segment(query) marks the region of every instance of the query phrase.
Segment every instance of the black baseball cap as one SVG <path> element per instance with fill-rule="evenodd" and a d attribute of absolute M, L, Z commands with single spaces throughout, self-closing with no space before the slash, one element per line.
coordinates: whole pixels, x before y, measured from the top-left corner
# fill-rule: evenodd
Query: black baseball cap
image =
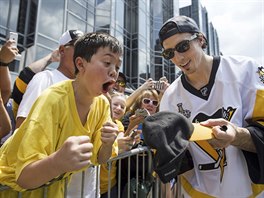
<path fill-rule="evenodd" d="M 119 76 L 123 78 L 126 84 L 126 81 L 127 83 L 126 76 L 123 74 L 125 73 L 119 72 Z"/>
<path fill-rule="evenodd" d="M 143 125 L 142 131 L 144 136 L 144 140 L 147 145 L 152 148 L 156 150 L 153 160 L 153 166 L 154 170 L 158 175 L 160 179 L 163 183 L 166 183 L 177 177 L 177 175 L 181 174 L 193 168 L 192 158 L 188 150 L 189 141 L 194 141 L 212 139 L 213 137 L 212 131 L 210 127 L 205 127 L 199 124 L 193 124 L 185 117 L 182 114 L 165 111 L 161 111 L 145 118 Z"/>
<path fill-rule="evenodd" d="M 186 16 L 180 15 L 181 16 L 176 16 L 172 18 L 171 18 L 164 23 L 159 32 L 159 37 L 161 45 L 162 44 L 164 40 L 178 33 L 200 33 L 200 30 L 198 26 L 194 20 L 193 19 Z"/>

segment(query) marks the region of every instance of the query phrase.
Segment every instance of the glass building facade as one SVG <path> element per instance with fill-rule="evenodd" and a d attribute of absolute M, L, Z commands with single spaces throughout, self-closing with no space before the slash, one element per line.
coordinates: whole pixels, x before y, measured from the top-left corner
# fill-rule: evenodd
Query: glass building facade
<path fill-rule="evenodd" d="M 156 80 L 165 75 L 170 83 L 176 78 L 178 72 L 174 64 L 170 61 L 163 59 L 161 55 L 161 46 L 158 39 L 158 32 L 163 23 L 168 19 L 175 15 L 179 15 L 179 0 L 0 0 L 0 44 L 3 44 L 9 36 L 9 31 L 18 32 L 19 36 L 19 42 L 18 47 L 22 56 L 21 61 L 15 61 L 11 64 L 10 69 L 14 79 L 17 74 L 26 66 L 32 62 L 43 57 L 58 47 L 58 41 L 63 32 L 69 29 L 78 29 L 84 32 L 102 31 L 107 32 L 116 37 L 124 46 L 123 60 L 121 70 L 127 77 L 129 86 L 134 89 L 144 83 L 146 79 L 151 78 Z M 56 68 L 58 64 L 52 63 L 49 68 Z"/>
<path fill-rule="evenodd" d="M 206 49 L 205 50 L 206 53 L 210 55 L 220 55 L 219 45 L 219 41 L 217 32 L 214 28 L 212 23 L 209 22 L 207 9 L 201 5 L 200 0 L 192 0 L 191 3 L 192 1 L 191 5 L 181 8 L 180 9 L 180 14 L 188 16 L 194 19 L 198 25 L 201 31 L 206 37 L 208 42 L 207 43 L 208 45 Z"/>

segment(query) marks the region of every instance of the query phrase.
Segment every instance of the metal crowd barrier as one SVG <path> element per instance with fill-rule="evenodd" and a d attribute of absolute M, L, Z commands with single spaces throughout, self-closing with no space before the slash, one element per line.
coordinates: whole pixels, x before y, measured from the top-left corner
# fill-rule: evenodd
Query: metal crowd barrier
<path fill-rule="evenodd" d="M 117 157 L 109 159 L 107 163 L 108 163 L 108 169 L 109 167 L 108 174 L 108 198 L 110 198 L 111 185 L 110 172 L 112 166 L 111 166 L 114 161 L 118 161 L 118 170 L 117 168 L 118 174 L 117 172 L 118 177 L 117 179 L 118 185 L 117 183 L 118 189 L 118 198 L 120 198 L 122 193 L 121 190 L 121 160 L 126 158 L 128 159 L 127 176 L 128 174 L 127 187 L 127 198 L 130 198 L 130 180 L 132 179 L 130 175 L 131 167 L 131 157 L 136 156 L 136 184 L 140 183 L 139 182 L 139 171 L 138 173 L 139 167 L 139 155 L 141 155 L 143 158 L 141 166 L 142 166 L 142 170 L 146 170 L 145 169 L 145 157 L 143 157 L 143 156 L 147 155 L 148 159 L 148 162 L 152 162 L 152 154 L 150 150 L 148 147 L 144 147 L 142 146 L 120 154 Z M 148 174 L 152 174 L 152 163 L 148 163 L 148 168 L 147 166 Z M 146 178 L 145 172 L 143 171 L 142 174 L 142 179 L 145 180 Z M 138 185 L 136 185 L 136 197 L 138 197 Z M 152 192 L 150 192 L 150 197 L 151 196 Z"/>
<path fill-rule="evenodd" d="M 147 168 L 147 174 L 152 174 L 152 154 L 150 149 L 146 146 L 142 146 L 120 154 L 116 157 L 109 159 L 107 163 L 108 165 L 108 198 L 110 198 L 111 182 L 110 171 L 112 167 L 112 164 L 115 160 L 118 167 L 117 171 L 118 179 L 117 177 L 118 198 L 123 197 L 121 198 L 130 198 L 130 184 L 131 178 L 130 174 L 131 164 L 131 158 L 135 156 L 136 158 L 136 185 L 139 181 L 139 167 L 142 166 L 142 170 L 144 170 Z M 154 175 L 153 179 L 154 179 L 151 189 L 147 197 L 152 198 L 176 197 L 175 189 L 172 189 L 169 183 L 167 184 L 162 184 L 158 178 Z M 121 160 L 125 160 L 123 159 L 128 159 L 127 176 L 128 180 L 127 181 L 127 194 L 122 197 L 121 187 Z M 100 176 L 99 172 L 100 166 L 96 166 L 96 185 L 97 187 L 95 197 L 99 194 L 99 188 Z M 81 180 L 81 193 L 80 198 L 84 198 L 85 180 L 85 174 L 83 170 Z M 42 198 L 51 198 L 47 196 L 48 187 L 57 181 L 52 181 L 49 185 L 41 187 L 43 189 Z M 68 185 L 69 183 L 67 178 L 65 178 L 65 190 L 64 197 L 67 198 L 68 196 Z M 145 157 L 142 158 L 142 164 L 139 164 L 139 157 L 143 156 L 147 156 L 148 162 L 148 167 L 146 167 Z M 6 190 L 11 189 L 7 186 L 4 186 L 0 184 L 0 193 Z M 133 198 L 142 198 L 138 196 L 139 189 L 137 184 L 136 186 L 135 197 L 133 194 Z M 144 181 L 146 178 L 146 173 L 143 171 L 141 177 Z M 17 197 L 20 198 L 22 197 L 22 193 L 17 191 Z"/>

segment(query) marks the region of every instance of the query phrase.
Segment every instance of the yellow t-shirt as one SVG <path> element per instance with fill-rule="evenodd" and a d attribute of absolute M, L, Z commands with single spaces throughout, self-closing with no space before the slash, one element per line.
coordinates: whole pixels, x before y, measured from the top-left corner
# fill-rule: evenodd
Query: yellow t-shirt
<path fill-rule="evenodd" d="M 107 192 L 108 190 L 108 168 L 107 164 L 102 164 L 100 168 L 100 194 L 103 194 Z M 117 182 L 116 177 L 117 166 L 116 165 L 116 161 L 114 161 L 111 166 L 111 170 L 110 174 L 111 180 L 111 188 L 116 185 Z M 113 145 L 112 154 L 111 156 L 112 158 L 117 156 L 118 154 L 118 145 L 116 140 Z M 118 126 L 119 132 L 124 132 L 124 127 L 121 121 L 117 120 L 115 120 L 115 121 Z"/>
<path fill-rule="evenodd" d="M 27 118 L 21 126 L 15 131 L 14 135 L 10 137 L 0 149 L 0 184 L 9 186 L 18 191 L 25 191 L 16 182 L 23 168 L 29 164 L 38 160 L 45 158 L 59 149 L 68 137 L 73 136 L 88 135 L 93 143 L 93 148 L 91 161 L 95 166 L 97 163 L 97 155 L 101 145 L 101 126 L 107 121 L 111 121 L 110 112 L 110 108 L 108 100 L 103 96 L 96 97 L 91 105 L 86 124 L 83 126 L 79 118 L 74 97 L 74 94 L 71 80 L 54 85 L 43 92 L 41 96 L 37 100 L 33 106 Z M 64 187 L 64 180 L 61 180 L 48 187 L 48 197 L 63 197 Z M 37 193 L 43 189 L 39 189 L 30 192 L 30 194 L 26 197 L 37 197 Z M 5 191 L 1 192 L 0 197 L 9 197 L 8 192 Z M 64 177 L 68 177 L 70 173 L 67 173 Z"/>

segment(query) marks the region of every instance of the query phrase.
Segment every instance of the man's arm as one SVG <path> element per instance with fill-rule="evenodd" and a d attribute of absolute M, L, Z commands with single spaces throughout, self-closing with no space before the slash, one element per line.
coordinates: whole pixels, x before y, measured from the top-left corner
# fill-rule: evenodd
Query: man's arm
<path fill-rule="evenodd" d="M 251 122 L 247 128 L 251 135 L 251 139 L 254 144 L 255 150 L 256 148 L 256 153 L 245 151 L 243 151 L 248 167 L 249 174 L 251 179 L 253 183 L 264 184 L 264 122 Z"/>
<path fill-rule="evenodd" d="M 7 112 L 1 96 L 1 91 L 0 94 L 0 139 L 7 135 L 11 130 L 11 121 L 9 116 Z"/>
<path fill-rule="evenodd" d="M 59 62 L 60 60 L 59 52 L 57 48 L 56 50 L 55 50 L 46 56 L 32 63 L 28 66 L 34 73 L 37 73 L 42 71 L 50 64 L 54 62 Z"/>
<path fill-rule="evenodd" d="M 256 153 L 256 148 L 252 139 L 252 137 L 250 131 L 246 128 L 236 127 L 236 135 L 234 141 L 230 144 L 237 147 L 243 150 Z"/>
<path fill-rule="evenodd" d="M 14 102 L 13 103 L 13 111 L 16 118 L 18 108 L 22 100 L 24 94 L 26 90 L 27 86 L 32 79 L 36 73 L 43 71 L 50 63 L 59 61 L 60 57 L 59 56 L 58 48 L 51 53 L 44 57 L 32 63 L 27 67 L 26 67 L 20 72 L 18 77 L 16 79 L 13 88 L 12 97 Z M 16 128 L 21 125 L 21 124 L 24 120 L 24 118 L 20 119 L 18 119 L 18 123 Z"/>
<path fill-rule="evenodd" d="M 137 98 L 138 98 L 143 90 L 148 89 L 152 89 L 153 85 L 154 85 L 154 81 L 150 78 L 151 79 L 148 79 L 145 83 L 135 90 L 132 94 L 127 97 L 126 102 L 126 107 L 128 111 L 129 109 Z"/>
<path fill-rule="evenodd" d="M 6 105 L 11 95 L 11 77 L 9 72 L 9 68 L 7 67 L 0 67 L 0 85 L 1 95 L 3 102 L 4 105 Z"/>
<path fill-rule="evenodd" d="M 11 94 L 11 79 L 9 71 L 8 64 L 14 60 L 16 54 L 18 54 L 18 50 L 16 47 L 12 47 L 12 45 L 14 42 L 15 41 L 8 40 L 2 47 L 0 51 L 0 88 L 3 101 L 4 104 L 6 104 Z"/>

